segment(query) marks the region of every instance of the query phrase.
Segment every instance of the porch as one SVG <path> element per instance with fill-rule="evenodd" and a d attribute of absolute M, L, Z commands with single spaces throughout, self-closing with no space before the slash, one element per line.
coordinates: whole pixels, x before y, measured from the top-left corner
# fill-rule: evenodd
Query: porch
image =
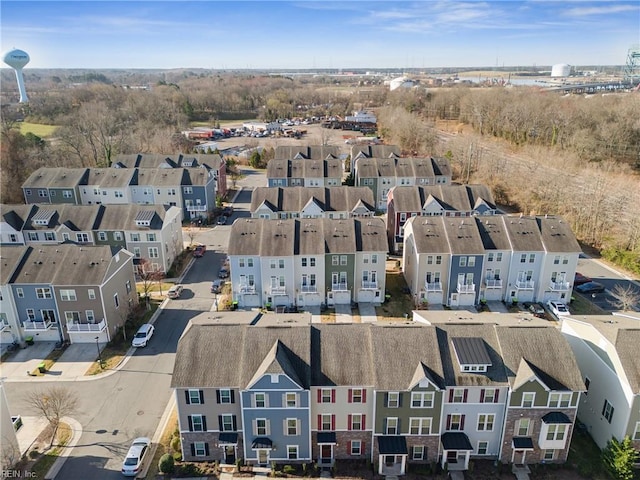
<path fill-rule="evenodd" d="M 441 461 L 441 467 L 445 469 L 445 463 L 449 471 L 464 471 L 468 469 L 470 455 L 473 449 L 468 437 L 464 432 L 447 432 L 441 436 L 441 442 L 443 450 Z"/>
<path fill-rule="evenodd" d="M 317 439 L 317 443 L 319 447 L 319 452 L 318 463 L 319 467 L 331 467 L 335 464 L 334 449 L 337 444 L 336 433 L 334 432 L 318 432 Z"/>
<path fill-rule="evenodd" d="M 381 436 L 377 437 L 379 455 L 378 456 L 378 474 L 388 476 L 392 476 L 405 475 L 408 456 L 408 451 L 405 437 L 397 435 L 389 435 L 387 436 Z"/>

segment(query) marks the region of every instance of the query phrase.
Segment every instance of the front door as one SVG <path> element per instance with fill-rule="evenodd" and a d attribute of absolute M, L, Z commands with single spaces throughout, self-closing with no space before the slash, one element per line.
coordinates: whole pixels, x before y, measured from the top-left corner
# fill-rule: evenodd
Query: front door
<path fill-rule="evenodd" d="M 228 445 L 224 447 L 224 452 L 225 464 L 231 465 L 235 464 L 236 460 L 235 453 L 235 447 L 232 445 Z"/>
<path fill-rule="evenodd" d="M 524 450 L 515 450 L 513 456 L 513 463 L 517 465 L 524 464 L 525 462 L 526 455 L 526 451 Z"/>
<path fill-rule="evenodd" d="M 457 463 L 458 459 L 458 456 L 457 451 L 453 451 L 449 450 L 448 452 L 447 450 L 447 463 Z"/>
<path fill-rule="evenodd" d="M 332 445 L 330 445 L 324 444 L 320 446 L 320 455 L 321 463 L 330 463 L 332 462 L 333 450 Z"/>
<path fill-rule="evenodd" d="M 258 463 L 261 465 L 266 465 L 268 462 L 268 451 L 263 449 L 262 450 L 258 450 Z"/>

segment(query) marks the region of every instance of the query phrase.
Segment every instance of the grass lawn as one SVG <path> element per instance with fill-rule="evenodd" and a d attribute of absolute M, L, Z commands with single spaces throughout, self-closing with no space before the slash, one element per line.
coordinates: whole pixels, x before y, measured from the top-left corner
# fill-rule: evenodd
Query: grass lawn
<path fill-rule="evenodd" d="M 158 464 L 161 457 L 166 453 L 173 453 L 171 446 L 171 440 L 174 434 L 178 429 L 177 414 L 177 410 L 174 409 L 171 414 L 165 430 L 162 435 L 154 456 L 151 460 L 151 463 L 148 470 L 146 478 L 155 479 L 159 473 Z"/>
<path fill-rule="evenodd" d="M 571 313 L 575 315 L 600 315 L 609 313 L 589 301 L 581 295 L 576 293 L 572 295 L 572 300 L 569 306 Z"/>
<path fill-rule="evenodd" d="M 587 433 L 576 428 L 572 437 L 567 462 L 567 464 L 576 469 L 579 474 L 585 478 L 596 480 L 606 480 L 610 478 L 606 472 L 601 457 L 601 452 L 599 448 Z"/>
<path fill-rule="evenodd" d="M 411 313 L 415 308 L 411 295 L 403 292 L 408 287 L 402 273 L 398 267 L 387 261 L 386 280 L 386 293 L 391 297 L 385 303 L 378 307 L 376 307 L 376 311 L 379 321 L 405 321 L 405 314 L 411 317 Z"/>
<path fill-rule="evenodd" d="M 24 134 L 31 133 L 41 138 L 51 137 L 59 126 L 53 125 L 38 124 L 26 122 L 22 122 L 20 125 L 20 132 L 23 136 Z"/>

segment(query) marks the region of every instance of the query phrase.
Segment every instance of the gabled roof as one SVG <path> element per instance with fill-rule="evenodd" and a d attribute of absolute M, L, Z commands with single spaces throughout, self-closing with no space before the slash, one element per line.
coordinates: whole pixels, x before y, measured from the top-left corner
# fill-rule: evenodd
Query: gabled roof
<path fill-rule="evenodd" d="M 451 169 L 448 160 L 443 158 L 401 157 L 393 156 L 389 158 L 375 158 L 361 157 L 356 159 L 356 165 L 357 177 L 362 178 L 392 177 L 413 178 L 428 178 L 433 179 L 439 177 L 451 178 Z"/>
<path fill-rule="evenodd" d="M 351 147 L 351 158 L 355 159 L 362 156 L 370 158 L 389 158 L 393 156 L 401 156 L 401 150 L 399 146 L 395 145 L 355 145 Z"/>
<path fill-rule="evenodd" d="M 23 227 L 24 223 L 31 214 L 33 209 L 35 208 L 33 204 L 26 205 L 22 204 L 0 204 L 0 216 L 2 217 L 2 221 L 6 223 L 16 231 L 20 231 Z"/>
<path fill-rule="evenodd" d="M 321 145 L 315 146 L 278 146 L 275 148 L 274 157 L 276 159 L 283 159 L 287 160 L 297 158 L 316 160 L 324 160 L 330 158 L 338 158 L 340 155 L 340 147 L 337 146 Z"/>
<path fill-rule="evenodd" d="M 101 188 L 124 188 L 129 186 L 132 182 L 134 175 L 134 171 L 129 169 L 107 168 L 90 168 L 88 171 L 88 176 L 85 185 L 94 186 Z"/>
<path fill-rule="evenodd" d="M 291 212 L 300 212 L 312 197 L 317 199 L 319 206 L 326 212 L 332 211 L 347 212 L 354 210 L 358 205 L 362 205 L 370 211 L 375 211 L 373 193 L 369 187 L 363 187 L 334 186 L 313 188 L 301 187 L 258 187 L 253 190 L 251 204 L 251 212 L 256 212 L 264 202 L 268 202 L 272 211 Z"/>
<path fill-rule="evenodd" d="M 256 371 L 246 387 L 249 388 L 253 385 L 265 375 L 270 374 L 283 374 L 287 376 L 298 385 L 304 389 L 304 383 L 298 378 L 298 374 L 293 367 L 292 361 L 289 357 L 286 347 L 280 340 L 276 340 L 271 349 L 265 357 L 262 363 Z"/>
<path fill-rule="evenodd" d="M 102 210 L 106 207 L 99 205 L 83 205 L 61 204 L 36 204 L 31 215 L 25 224 L 22 230 L 39 230 L 56 229 L 62 225 L 64 225 L 72 231 L 92 231 L 99 220 Z"/>
<path fill-rule="evenodd" d="M 510 250 L 511 247 L 502 216 L 487 216 L 483 217 L 476 217 L 475 220 L 483 245 L 486 250 Z"/>
<path fill-rule="evenodd" d="M 444 223 L 446 219 L 443 217 L 411 217 L 405 224 L 405 233 L 409 224 L 413 230 L 413 236 L 417 254 L 435 254 L 450 253 L 451 249 L 448 241 Z"/>
<path fill-rule="evenodd" d="M 116 231 L 135 230 L 161 230 L 167 213 L 172 208 L 176 209 L 179 207 L 171 207 L 156 205 L 139 205 L 132 204 L 128 205 L 102 205 L 103 210 L 99 222 L 94 228 L 94 230 Z M 141 214 L 148 215 L 150 225 L 146 226 L 137 225 L 135 219 Z"/>
<path fill-rule="evenodd" d="M 24 188 L 72 188 L 85 183 L 88 173 L 88 168 L 82 168 L 48 167 L 41 167 L 29 176 L 22 186 Z"/>
<path fill-rule="evenodd" d="M 543 217 L 537 217 L 537 223 L 541 233 L 542 241 L 547 252 L 555 252 L 580 253 L 582 250 L 570 226 L 567 221 L 560 217 L 554 216 L 545 216 Z"/>
<path fill-rule="evenodd" d="M 172 169 L 160 168 L 142 168 L 137 170 L 137 185 L 143 186 L 162 187 L 179 187 L 182 185 L 192 185 L 189 181 L 189 177 L 187 173 L 187 169 L 179 168 Z"/>
<path fill-rule="evenodd" d="M 444 219 L 444 226 L 448 239 L 452 254 L 460 254 L 464 255 L 479 254 L 484 254 L 484 247 L 476 224 L 474 219 L 454 217 L 448 217 Z"/>
<path fill-rule="evenodd" d="M 20 245 L 12 245 L 10 246 L 4 246 L 0 247 L 0 285 L 6 285 L 14 275 L 16 270 L 19 269 L 22 264 L 26 259 L 28 253 L 33 247 Z"/>
<path fill-rule="evenodd" d="M 521 216 L 510 216 L 503 216 L 503 222 L 513 250 L 515 252 L 540 252 L 544 251 L 541 234 L 535 217 Z"/>

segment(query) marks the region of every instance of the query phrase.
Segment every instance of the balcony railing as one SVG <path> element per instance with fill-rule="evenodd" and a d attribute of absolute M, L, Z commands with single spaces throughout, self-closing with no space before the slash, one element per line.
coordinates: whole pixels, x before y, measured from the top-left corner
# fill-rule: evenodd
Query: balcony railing
<path fill-rule="evenodd" d="M 30 331 L 44 331 L 49 329 L 53 326 L 53 322 L 49 321 L 23 321 L 23 328 L 25 332 Z"/>
<path fill-rule="evenodd" d="M 346 282 L 343 282 L 339 283 L 332 283 L 332 291 L 348 291 L 348 287 Z"/>
<path fill-rule="evenodd" d="M 485 284 L 486 288 L 501 288 L 502 286 L 502 279 L 488 278 L 486 279 L 485 280 Z"/>
<path fill-rule="evenodd" d="M 190 211 L 202 211 L 202 212 L 207 210 L 207 206 L 205 205 L 186 205 L 187 210 Z"/>
<path fill-rule="evenodd" d="M 535 282 L 532 280 L 519 280 L 515 282 L 515 284 L 516 288 L 522 290 L 533 290 Z"/>
<path fill-rule="evenodd" d="M 0 322 L 0 332 L 2 332 L 10 329 L 10 326 L 8 322 Z"/>
<path fill-rule="evenodd" d="M 570 289 L 570 285 L 569 282 L 555 282 L 551 281 L 550 284 L 550 289 L 554 291 L 565 291 Z"/>
<path fill-rule="evenodd" d="M 427 292 L 442 292 L 442 283 L 440 282 L 434 282 L 428 283 L 430 282 L 425 282 L 425 287 L 424 287 Z"/>
<path fill-rule="evenodd" d="M 255 294 L 256 290 L 255 285 L 240 285 L 239 290 L 240 293 L 245 294 Z"/>
<path fill-rule="evenodd" d="M 300 288 L 300 292 L 305 293 L 317 293 L 317 286 L 315 285 L 302 285 Z"/>
<path fill-rule="evenodd" d="M 458 283 L 457 286 L 457 292 L 460 293 L 467 294 L 476 292 L 475 291 L 475 284 L 462 284 Z"/>
<path fill-rule="evenodd" d="M 375 282 L 369 281 L 363 281 L 362 284 L 362 289 L 369 290 L 373 290 L 378 289 L 378 284 L 376 280 Z"/>
<path fill-rule="evenodd" d="M 270 294 L 273 295 L 279 295 L 286 294 L 286 286 L 272 286 L 270 289 Z"/>
<path fill-rule="evenodd" d="M 106 328 L 106 320 L 102 319 L 99 323 L 79 323 L 67 322 L 67 332 L 100 332 Z"/>

